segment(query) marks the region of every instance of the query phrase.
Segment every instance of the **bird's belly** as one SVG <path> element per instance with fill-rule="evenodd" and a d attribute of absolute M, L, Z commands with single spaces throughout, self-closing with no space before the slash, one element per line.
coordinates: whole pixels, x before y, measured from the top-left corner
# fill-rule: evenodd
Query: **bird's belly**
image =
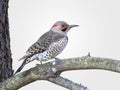
<path fill-rule="evenodd" d="M 50 47 L 48 48 L 49 49 L 44 52 L 42 53 L 44 54 L 42 54 L 44 58 L 41 60 L 45 61 L 49 59 L 53 59 L 54 58 L 63 51 L 64 48 L 66 47 L 68 40 L 65 36 L 64 38 L 50 45 Z"/>

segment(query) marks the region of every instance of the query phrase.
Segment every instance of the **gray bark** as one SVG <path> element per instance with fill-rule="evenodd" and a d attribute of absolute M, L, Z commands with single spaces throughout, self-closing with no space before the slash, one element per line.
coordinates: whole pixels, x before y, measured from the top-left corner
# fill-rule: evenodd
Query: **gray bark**
<path fill-rule="evenodd" d="M 12 68 L 12 60 L 11 56 L 10 43 L 9 30 L 8 15 L 8 0 L 0 0 L 0 82 L 2 82 L 2 81 L 7 79 L 7 78 L 11 77 L 13 73 Z"/>

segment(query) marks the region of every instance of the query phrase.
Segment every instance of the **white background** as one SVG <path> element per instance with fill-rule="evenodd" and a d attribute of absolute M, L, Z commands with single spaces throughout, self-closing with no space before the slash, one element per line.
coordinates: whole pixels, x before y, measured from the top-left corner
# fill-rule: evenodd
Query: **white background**
<path fill-rule="evenodd" d="M 81 26 L 71 29 L 69 33 L 68 32 L 69 42 L 65 49 L 58 57 L 62 59 L 62 58 L 79 57 L 86 55 L 89 51 L 91 54 L 91 56 L 100 57 L 112 58 L 115 59 L 120 60 L 120 1 L 118 0 L 10 0 L 9 3 L 9 15 L 10 27 L 11 45 L 13 61 L 13 67 L 15 71 L 20 65 L 21 65 L 22 61 L 18 62 L 17 60 L 24 55 L 29 46 L 35 42 L 41 35 L 50 29 L 53 24 L 57 21 L 61 20 L 65 21 L 69 24 L 77 24 Z M 108 71 L 98 70 L 79 70 L 81 71 L 75 70 L 77 71 L 71 71 L 62 73 L 62 76 L 68 78 L 73 81 L 79 83 L 80 83 L 88 87 L 92 90 L 120 90 L 120 74 L 118 73 Z M 18 90 L 50 90 L 48 89 L 66 90 L 66 89 L 46 81 L 37 81 Z M 34 61 L 24 67 L 23 71 L 30 68 L 35 66 L 35 65 L 40 62 Z"/>

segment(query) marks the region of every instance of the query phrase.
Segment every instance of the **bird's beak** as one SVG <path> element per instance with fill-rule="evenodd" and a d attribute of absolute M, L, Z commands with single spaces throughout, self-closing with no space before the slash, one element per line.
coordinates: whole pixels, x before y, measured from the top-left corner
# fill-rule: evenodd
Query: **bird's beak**
<path fill-rule="evenodd" d="M 78 27 L 80 25 L 69 25 L 69 28 Z"/>

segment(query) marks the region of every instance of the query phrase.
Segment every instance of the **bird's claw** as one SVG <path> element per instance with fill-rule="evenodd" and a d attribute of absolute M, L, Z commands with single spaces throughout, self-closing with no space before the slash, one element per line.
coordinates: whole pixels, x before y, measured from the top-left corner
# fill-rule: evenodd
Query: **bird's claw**
<path fill-rule="evenodd" d="M 62 60 L 59 58 L 55 58 L 55 62 L 60 62 Z"/>
<path fill-rule="evenodd" d="M 54 60 L 52 63 L 54 66 L 55 64 L 60 62 L 62 60 L 58 58 L 55 58 L 55 62 Z"/>

